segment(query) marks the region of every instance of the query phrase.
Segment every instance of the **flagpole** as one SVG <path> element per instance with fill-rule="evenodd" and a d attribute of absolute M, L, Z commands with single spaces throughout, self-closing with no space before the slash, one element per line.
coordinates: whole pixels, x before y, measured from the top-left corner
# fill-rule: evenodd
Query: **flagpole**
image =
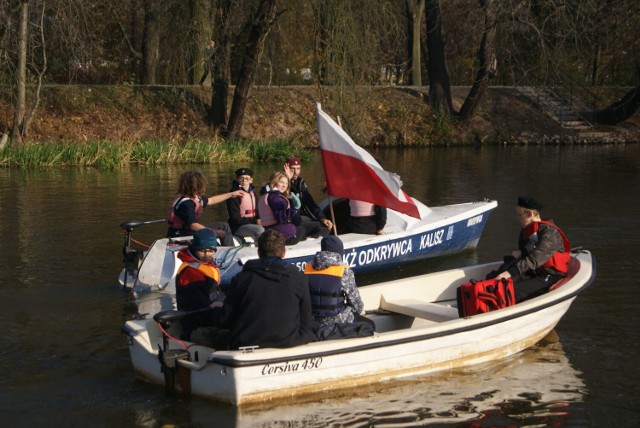
<path fill-rule="evenodd" d="M 335 219 L 334 211 L 332 203 L 332 198 L 330 194 L 329 197 L 329 203 L 331 218 L 333 231 L 335 236 L 338 236 L 337 231 Z"/>

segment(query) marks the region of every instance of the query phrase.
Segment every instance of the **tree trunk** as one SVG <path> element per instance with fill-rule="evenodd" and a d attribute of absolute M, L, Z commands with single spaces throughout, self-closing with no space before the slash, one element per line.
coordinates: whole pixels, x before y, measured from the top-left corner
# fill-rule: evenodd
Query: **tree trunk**
<path fill-rule="evenodd" d="M 256 13 L 253 19 L 248 40 L 247 42 L 242 65 L 240 69 L 238 82 L 235 89 L 228 126 L 228 138 L 233 139 L 238 138 L 242 125 L 243 117 L 247 102 L 252 79 L 257 65 L 261 42 L 268 32 L 275 15 L 276 0 L 261 0 Z"/>
<path fill-rule="evenodd" d="M 496 72 L 495 41 L 497 20 L 494 0 L 480 0 L 480 4 L 483 8 L 484 12 L 484 32 L 478 55 L 479 59 L 479 69 L 472 87 L 460 110 L 459 117 L 460 123 L 464 125 L 469 123 L 475 114 L 484 95 L 490 79 Z"/>
<path fill-rule="evenodd" d="M 421 28 L 421 20 L 424 12 L 425 4 L 425 0 L 407 0 L 407 7 L 411 29 L 411 43 L 411 85 L 416 86 L 422 86 L 421 65 L 421 53 L 420 44 L 421 36 L 420 32 Z"/>
<path fill-rule="evenodd" d="M 331 84 L 334 77 L 331 73 L 330 62 L 331 64 L 331 33 L 330 24 L 331 20 L 329 16 L 330 5 L 326 2 L 322 0 L 314 3 L 317 8 L 315 12 L 318 21 L 317 23 L 318 27 L 315 34 L 314 53 L 314 67 L 318 82 L 321 87 L 326 84 Z"/>
<path fill-rule="evenodd" d="M 144 7 L 145 12 L 144 21 L 143 49 L 142 74 L 142 84 L 156 84 L 157 67 L 159 58 L 159 44 L 160 40 L 159 33 L 159 21 L 157 0 L 144 0 Z"/>
<path fill-rule="evenodd" d="M 623 96 L 624 97 L 602 110 L 596 113 L 596 121 L 600 123 L 611 125 L 615 125 L 626 120 L 637 112 L 640 108 L 640 86 L 631 90 Z"/>
<path fill-rule="evenodd" d="M 209 123 L 223 135 L 227 136 L 227 103 L 230 81 L 230 69 L 231 47 L 230 29 L 228 23 L 231 5 L 231 0 L 219 1 L 218 9 L 213 13 L 214 19 L 213 27 L 217 46 L 216 54 L 213 62 L 212 73 L 212 95 L 211 108 L 209 112 Z"/>
<path fill-rule="evenodd" d="M 449 76 L 447 68 L 444 41 L 442 35 L 442 17 L 440 11 L 440 7 L 439 0 L 427 0 L 426 8 L 427 18 L 427 69 L 429 80 L 429 100 L 432 107 L 441 111 L 447 114 L 452 114 L 453 110 Z"/>
<path fill-rule="evenodd" d="M 205 54 L 205 50 L 212 38 L 211 29 L 211 0 L 191 0 L 190 5 L 191 17 L 193 24 L 193 32 L 191 41 L 192 59 L 192 64 L 190 68 L 189 79 L 189 84 L 197 84 L 205 72 L 205 68 L 210 66 L 211 59 Z"/>
<path fill-rule="evenodd" d="M 30 0 L 23 0 L 20 6 L 20 20 L 18 34 L 18 60 L 16 70 L 16 90 L 17 90 L 13 122 L 10 137 L 11 144 L 18 145 L 23 145 L 23 130 L 26 107 L 26 68 L 28 44 L 28 31 Z"/>

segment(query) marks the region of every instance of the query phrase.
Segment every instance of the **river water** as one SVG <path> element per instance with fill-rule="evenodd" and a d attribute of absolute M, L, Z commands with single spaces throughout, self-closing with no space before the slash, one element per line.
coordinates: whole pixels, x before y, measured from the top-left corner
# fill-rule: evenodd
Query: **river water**
<path fill-rule="evenodd" d="M 556 220 L 573 244 L 592 250 L 597 260 L 597 277 L 591 287 L 578 297 L 556 329 L 560 342 L 528 350 L 509 359 L 461 371 L 443 373 L 393 385 L 377 385 L 347 397 L 335 397 L 309 403 L 246 410 L 193 398 L 165 397 L 164 389 L 135 380 L 121 326 L 137 314 L 137 300 L 117 285 L 123 235 L 118 223 L 131 218 L 151 220 L 164 217 L 180 173 L 189 167 L 133 167 L 115 171 L 96 171 L 92 169 L 0 169 L 0 230 L 3 242 L 0 254 L 0 368 L 0 426 L 15 427 L 52 426 L 144 427 L 305 426 L 525 426 L 638 426 L 640 422 L 640 371 L 637 363 L 640 290 L 638 283 L 640 268 L 636 258 L 640 212 L 640 145 L 619 146 L 447 148 L 373 151 L 385 168 L 402 175 L 406 192 L 431 206 L 490 198 L 501 204 L 491 215 L 478 248 L 462 254 L 429 260 L 374 276 L 358 276 L 359 285 L 500 258 L 514 247 L 518 231 L 513 210 L 517 195 L 529 194 L 545 202 L 544 217 Z M 201 166 L 210 180 L 209 194 L 226 191 L 237 165 Z M 320 158 L 303 166 L 303 174 L 318 197 L 323 179 Z M 151 225 L 136 233 L 135 238 L 146 243 L 164 234 L 164 225 Z M 258 183 L 280 165 L 254 164 Z M 205 210 L 205 221 L 226 218 L 223 205 Z"/>

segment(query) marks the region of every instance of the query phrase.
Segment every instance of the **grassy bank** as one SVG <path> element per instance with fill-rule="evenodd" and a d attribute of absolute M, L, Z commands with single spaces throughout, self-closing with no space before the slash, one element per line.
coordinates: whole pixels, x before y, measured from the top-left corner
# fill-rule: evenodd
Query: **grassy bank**
<path fill-rule="evenodd" d="M 295 153 L 303 157 L 311 158 L 313 154 L 310 149 L 306 149 L 289 140 L 227 142 L 218 138 L 212 141 L 192 140 L 184 142 L 165 142 L 154 140 L 131 142 L 115 142 L 105 141 L 81 143 L 33 144 L 20 147 L 8 146 L 0 152 L 0 167 L 65 167 L 70 166 L 93 167 L 104 169 L 114 169 L 130 165 L 202 164 L 225 162 L 260 161 L 281 161 Z"/>
<path fill-rule="evenodd" d="M 465 129 L 461 129 L 454 119 L 431 108 L 426 100 L 429 88 L 377 87 L 357 87 L 336 95 L 339 88 L 303 86 L 291 87 L 252 87 L 238 142 L 224 142 L 207 122 L 212 93 L 210 87 L 192 86 L 131 86 L 50 85 L 43 88 L 40 106 L 30 127 L 24 148 L 9 147 L 0 152 L 0 167 L 55 166 L 83 166 L 111 168 L 135 164 L 197 163 L 281 160 L 292 153 L 318 146 L 316 103 L 321 102 L 325 112 L 338 120 L 356 143 L 364 147 L 408 147 L 495 144 L 583 144 L 583 134 L 565 129 L 526 97 L 512 87 L 489 87 L 476 115 Z M 610 134 L 609 142 L 640 141 L 640 113 L 616 127 L 600 127 L 589 130 L 595 143 L 607 143 L 600 134 Z M 0 87 L 0 110 L 8 113 L 0 117 L 0 133 L 9 131 L 12 119 L 9 87 Z M 469 87 L 452 87 L 453 109 L 459 110 L 469 91 Z M 609 99 L 615 99 L 625 91 L 611 89 Z"/>

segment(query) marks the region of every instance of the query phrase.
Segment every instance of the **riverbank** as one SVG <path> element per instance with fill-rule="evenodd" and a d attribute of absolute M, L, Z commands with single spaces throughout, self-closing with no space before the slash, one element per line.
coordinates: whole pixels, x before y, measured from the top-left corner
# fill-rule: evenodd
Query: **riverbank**
<path fill-rule="evenodd" d="M 252 87 L 241 134 L 241 139 L 255 141 L 288 140 L 300 146 L 317 146 L 317 133 L 315 111 L 315 103 L 321 101 L 326 112 L 335 117 L 341 112 L 341 121 L 354 140 L 364 146 L 426 146 L 460 144 L 563 144 L 630 143 L 640 141 L 640 113 L 617 127 L 600 126 L 578 131 L 565 129 L 514 88 L 490 87 L 478 113 L 467 130 L 462 130 L 450 119 L 432 111 L 425 101 L 425 93 L 414 88 L 380 87 L 358 89 L 342 99 L 341 107 L 337 107 L 329 90 L 308 86 L 290 87 Z M 219 140 L 206 122 L 211 94 L 211 87 L 190 86 L 178 87 L 161 86 L 145 87 L 124 85 L 116 86 L 58 85 L 43 88 L 41 102 L 26 140 L 31 143 L 91 142 L 107 141 L 116 143 L 146 141 L 169 142 L 206 141 Z M 452 91 L 454 108 L 459 110 L 468 92 L 468 87 L 453 87 Z M 7 132 L 11 115 L 7 114 L 0 119 L 0 131 Z M 603 92 L 610 101 L 625 91 L 609 89 Z M 0 109 L 10 113 L 7 96 L 3 96 Z"/>

